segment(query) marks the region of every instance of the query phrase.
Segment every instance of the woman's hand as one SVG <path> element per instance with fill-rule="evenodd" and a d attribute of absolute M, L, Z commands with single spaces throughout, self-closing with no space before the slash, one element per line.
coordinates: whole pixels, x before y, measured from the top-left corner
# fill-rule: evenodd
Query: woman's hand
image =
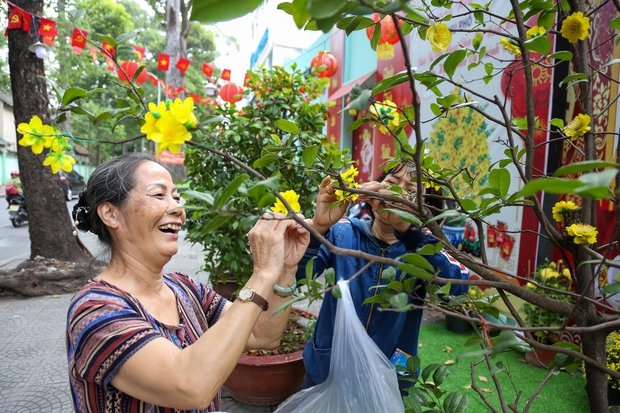
<path fill-rule="evenodd" d="M 297 270 L 297 266 L 304 254 L 310 241 L 310 234 L 305 228 L 298 223 L 290 219 L 291 223 L 284 234 L 284 248 L 285 252 L 284 261 L 284 268 L 292 269 L 295 273 Z M 309 220 L 304 220 L 308 223 L 312 222 Z M 303 218 L 303 215 L 299 214 L 297 215 Z"/>
<path fill-rule="evenodd" d="M 332 208 L 332 204 L 338 201 L 338 198 L 335 194 L 334 184 L 329 176 L 322 180 L 319 190 L 319 193 L 317 197 L 315 215 L 311 222 L 314 229 L 322 235 L 343 216 L 346 211 L 348 202 L 342 202 Z"/>
<path fill-rule="evenodd" d="M 391 205 L 391 202 L 387 202 L 381 198 L 373 197 L 366 195 L 360 195 L 360 199 L 369 203 L 372 208 L 376 218 L 378 218 L 395 228 L 398 232 L 403 233 L 409 228 L 410 224 L 397 215 L 390 212 L 381 213 L 382 210 L 386 208 L 391 209 L 397 209 L 396 205 Z M 359 188 L 361 190 L 376 192 L 376 194 L 397 196 L 399 195 L 389 190 L 389 184 L 374 181 L 362 184 Z"/>

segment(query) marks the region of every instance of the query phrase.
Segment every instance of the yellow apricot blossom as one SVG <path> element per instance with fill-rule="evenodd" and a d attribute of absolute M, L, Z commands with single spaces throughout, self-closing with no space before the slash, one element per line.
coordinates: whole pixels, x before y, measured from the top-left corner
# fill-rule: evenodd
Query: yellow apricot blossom
<path fill-rule="evenodd" d="M 388 133 L 388 129 L 393 130 L 399 125 L 400 119 L 396 104 L 388 99 L 382 102 L 376 102 L 372 104 L 369 110 L 370 111 L 371 119 L 380 125 L 379 130 L 386 135 Z"/>
<path fill-rule="evenodd" d="M 433 52 L 436 52 L 449 49 L 447 48 L 452 39 L 452 34 L 449 29 L 448 26 L 442 23 L 437 23 L 439 24 L 429 26 L 426 36 L 430 43 L 432 47 Z"/>
<path fill-rule="evenodd" d="M 540 26 L 532 26 L 526 33 L 526 38 L 529 40 L 533 38 L 538 37 L 545 34 L 547 31 L 546 27 Z"/>
<path fill-rule="evenodd" d="M 562 36 L 567 39 L 571 43 L 575 43 L 579 40 L 584 40 L 588 35 L 590 24 L 588 17 L 584 17 L 582 12 L 576 12 L 571 15 L 564 20 L 562 24 L 561 31 Z"/>
<path fill-rule="evenodd" d="M 147 136 L 146 138 L 158 143 L 157 147 L 157 151 L 160 152 L 168 149 L 172 152 L 176 153 L 180 152 L 180 145 L 191 139 L 192 135 L 188 132 L 186 127 L 182 124 L 169 112 L 165 112 L 157 122 L 157 131 Z"/>
<path fill-rule="evenodd" d="M 360 173 L 353 165 L 350 168 L 341 174 L 341 178 L 348 187 L 353 188 L 358 188 L 359 184 L 355 180 L 356 176 Z M 336 189 L 335 194 L 338 200 L 343 200 L 347 194 L 343 190 Z M 355 193 L 351 193 L 349 198 L 353 201 L 357 200 L 359 194 Z"/>
<path fill-rule="evenodd" d="M 564 128 L 564 132 L 566 136 L 570 137 L 572 141 L 576 140 L 580 137 L 585 135 L 591 128 L 589 125 L 591 120 L 590 115 L 580 113 Z"/>
<path fill-rule="evenodd" d="M 571 274 L 569 269 L 568 268 L 564 268 L 562 273 L 564 277 L 568 278 L 569 279 L 571 278 Z"/>
<path fill-rule="evenodd" d="M 29 123 L 20 123 L 17 128 L 17 132 L 22 134 L 23 136 L 18 143 L 22 146 L 31 146 L 31 149 L 34 154 L 40 154 L 44 148 L 49 148 L 52 142 L 52 137 L 59 135 L 55 128 L 49 125 L 44 125 L 38 116 L 33 116 Z"/>
<path fill-rule="evenodd" d="M 50 166 L 53 173 L 56 174 L 61 169 L 67 172 L 72 172 L 73 166 L 76 162 L 74 158 L 64 153 L 59 153 L 50 151 L 43 162 L 43 166 Z"/>
<path fill-rule="evenodd" d="M 177 121 L 187 127 L 195 127 L 197 123 L 197 119 L 193 112 L 194 107 L 194 103 L 193 99 L 188 97 L 183 101 L 177 98 L 174 102 L 170 104 L 169 109 L 172 114 Z"/>
<path fill-rule="evenodd" d="M 293 190 L 289 190 L 285 192 L 280 192 L 280 194 L 286 201 L 290 206 L 295 213 L 299 212 L 301 208 L 299 202 L 299 195 Z M 279 213 L 288 214 L 289 212 L 283 202 L 279 199 L 277 199 L 274 205 L 270 209 L 274 212 Z"/>
<path fill-rule="evenodd" d="M 570 214 L 570 212 L 578 208 L 572 201 L 558 201 L 552 209 L 553 219 L 558 222 L 562 222 L 566 216 Z"/>
<path fill-rule="evenodd" d="M 510 39 L 505 38 L 501 38 L 499 42 L 503 46 L 505 50 L 512 54 L 516 56 L 521 56 L 521 50 L 517 43 L 514 41 Z"/>
<path fill-rule="evenodd" d="M 585 224 L 577 223 L 579 224 L 573 224 L 566 228 L 567 232 L 569 236 L 574 237 L 573 242 L 576 244 L 595 244 L 597 237 L 597 229 L 589 225 Z"/>

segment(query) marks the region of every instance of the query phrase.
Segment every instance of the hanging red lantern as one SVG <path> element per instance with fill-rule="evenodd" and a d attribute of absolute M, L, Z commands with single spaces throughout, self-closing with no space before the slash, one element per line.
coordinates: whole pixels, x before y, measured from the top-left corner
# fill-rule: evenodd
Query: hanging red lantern
<path fill-rule="evenodd" d="M 310 68 L 316 71 L 316 75 L 323 78 L 327 77 L 328 78 L 332 76 L 337 72 L 338 68 L 338 63 L 335 57 L 328 51 L 320 51 L 311 61 Z M 322 70 L 319 69 L 323 66 L 326 68 Z"/>
<path fill-rule="evenodd" d="M 242 99 L 242 95 L 244 91 L 242 87 L 234 83 L 228 83 L 222 87 L 220 91 L 220 97 L 225 101 L 230 103 L 234 103 L 239 101 Z"/>
<path fill-rule="evenodd" d="M 120 67 L 122 70 L 117 70 L 117 74 L 119 79 L 123 82 L 128 82 L 128 78 L 133 79 L 136 72 L 140 66 L 137 62 L 131 61 L 125 61 L 120 63 Z M 148 73 L 145 67 L 134 81 L 138 84 L 143 84 L 147 79 Z M 123 70 L 127 75 L 127 78 L 123 72 Z"/>
<path fill-rule="evenodd" d="M 376 22 L 380 21 L 379 25 L 381 29 L 381 36 L 377 45 L 377 57 L 381 60 L 391 60 L 394 56 L 394 47 L 393 45 L 399 42 L 399 38 L 395 26 L 392 16 L 387 15 L 381 20 L 379 14 L 375 13 L 370 17 Z M 372 39 L 376 25 L 366 27 L 366 32 L 369 39 Z"/>

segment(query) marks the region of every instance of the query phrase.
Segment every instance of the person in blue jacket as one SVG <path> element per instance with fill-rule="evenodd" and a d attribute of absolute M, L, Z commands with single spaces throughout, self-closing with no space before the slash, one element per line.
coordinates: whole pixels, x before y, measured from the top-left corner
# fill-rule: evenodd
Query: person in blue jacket
<path fill-rule="evenodd" d="M 373 221 L 342 217 L 347 205 L 342 203 L 335 207 L 330 207 L 337 199 L 332 178 L 326 177 L 321 184 L 317 198 L 315 215 L 311 222 L 312 227 L 336 247 L 361 251 L 378 256 L 395 259 L 408 252 L 413 252 L 425 244 L 438 242 L 428 231 L 417 228 L 390 212 L 380 213 L 382 209 L 390 207 L 381 199 L 359 195 L 372 206 L 374 217 Z M 361 304 L 368 298 L 380 293 L 381 289 L 375 287 L 386 283 L 382 282 L 381 275 L 386 268 L 386 264 L 374 263 L 351 282 L 349 287 L 358 315 L 368 334 L 389 359 L 398 348 L 411 356 L 417 355 L 419 333 L 423 311 L 419 309 L 407 312 L 381 311 L 378 304 Z M 313 335 L 304 348 L 303 357 L 306 370 L 303 389 L 325 382 L 329 373 L 337 300 L 328 291 L 324 297 Z M 332 253 L 316 239 L 312 239 L 304 257 L 300 262 L 297 275 L 298 280 L 305 278 L 305 264 L 314 256 L 314 275 L 321 275 L 326 268 L 335 268 L 336 281 L 351 278 L 367 264 L 367 260 Z M 416 191 L 415 170 L 406 164 L 401 164 L 383 174 L 375 181 L 362 184 L 358 189 L 394 195 L 388 188 L 397 185 L 403 188 L 403 194 L 408 194 Z M 469 271 L 443 250 L 432 256 L 425 256 L 441 278 L 469 279 Z M 422 286 L 415 291 L 412 301 L 419 306 L 427 293 Z M 450 294 L 457 295 L 466 293 L 469 287 L 453 285 Z"/>

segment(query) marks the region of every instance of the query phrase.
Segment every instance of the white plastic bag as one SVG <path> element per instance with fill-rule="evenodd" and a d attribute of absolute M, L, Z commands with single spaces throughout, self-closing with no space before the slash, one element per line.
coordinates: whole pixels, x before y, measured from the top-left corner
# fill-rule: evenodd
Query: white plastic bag
<path fill-rule="evenodd" d="M 364 327 L 358 318 L 351 297 L 347 280 L 342 280 L 338 282 L 342 297 L 337 306 L 329 376 L 324 383 L 301 391 L 290 397 L 278 407 L 275 413 L 375 413 L 379 412 L 400 413 L 405 411 L 400 393 L 395 368 L 367 334 Z"/>

